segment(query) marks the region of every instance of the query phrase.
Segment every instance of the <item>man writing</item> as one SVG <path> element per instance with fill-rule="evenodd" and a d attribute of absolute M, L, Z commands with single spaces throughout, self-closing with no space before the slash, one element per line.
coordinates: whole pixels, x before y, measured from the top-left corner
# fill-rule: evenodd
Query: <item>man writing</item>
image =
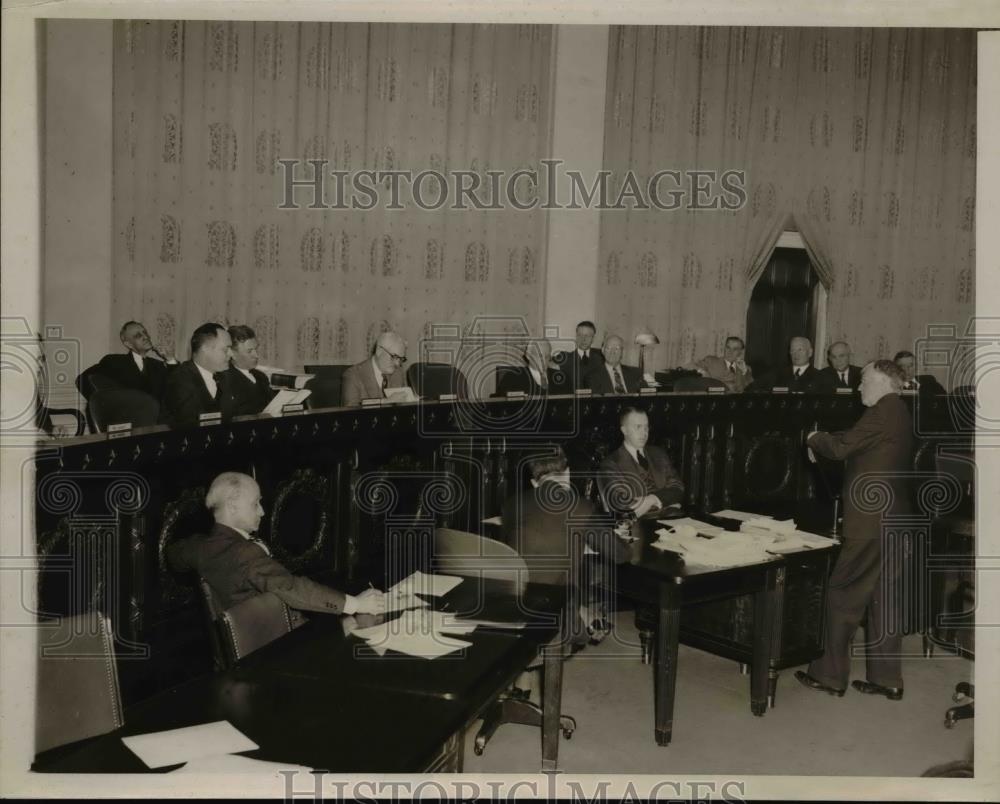
<path fill-rule="evenodd" d="M 620 428 L 623 435 L 623 444 L 601 462 L 599 482 L 603 498 L 609 510 L 621 512 L 630 511 L 639 517 L 658 512 L 667 507 L 680 504 L 683 498 L 684 487 L 664 450 L 655 446 L 648 446 L 649 432 L 648 416 L 643 410 L 627 406 L 620 417 Z"/>
<path fill-rule="evenodd" d="M 856 680 L 851 684 L 857 691 L 898 700 L 903 696 L 900 655 L 902 637 L 897 625 L 899 598 L 899 562 L 888 555 L 883 533 L 883 518 L 905 516 L 909 510 L 908 470 L 912 469 L 913 443 L 911 415 L 898 394 L 903 382 L 903 374 L 893 361 L 879 360 L 864 367 L 860 389 L 862 402 L 868 408 L 852 429 L 836 433 L 812 432 L 807 440 L 811 460 L 817 455 L 846 462 L 844 486 L 844 541 L 830 579 L 826 605 L 824 655 L 810 664 L 807 672 L 796 671 L 796 678 L 808 688 L 840 697 L 844 694 L 850 674 L 850 643 L 867 610 L 867 681 Z M 869 496 L 886 496 L 885 506 L 872 505 Z M 874 488 L 880 495 L 870 495 Z"/>
<path fill-rule="evenodd" d="M 273 592 L 292 609 L 340 614 L 368 613 L 379 614 L 385 611 L 384 593 L 370 589 L 357 596 L 348 595 L 301 576 L 294 575 L 272 558 L 266 545 L 253 538 L 263 515 L 259 486 L 249 475 L 226 471 L 214 479 L 204 501 L 216 523 L 210 533 L 175 542 L 167 548 L 167 561 L 176 571 L 193 571 L 206 580 L 224 610 L 245 600 L 267 592 Z"/>

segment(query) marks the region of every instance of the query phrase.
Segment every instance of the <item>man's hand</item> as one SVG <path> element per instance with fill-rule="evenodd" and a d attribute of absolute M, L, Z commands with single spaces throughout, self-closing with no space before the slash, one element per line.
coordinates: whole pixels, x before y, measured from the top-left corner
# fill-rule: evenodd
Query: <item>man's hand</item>
<path fill-rule="evenodd" d="M 645 496 L 635 503 L 632 508 L 637 518 L 641 517 L 650 511 L 657 510 L 662 507 L 660 500 L 655 496 L 650 494 Z"/>
<path fill-rule="evenodd" d="M 381 614 L 385 612 L 386 608 L 385 593 L 375 589 L 368 589 L 356 596 L 357 606 L 356 613 L 365 614 Z"/>
<path fill-rule="evenodd" d="M 745 373 L 747 370 L 747 366 L 743 358 L 738 358 L 734 363 L 734 367 L 738 373 Z"/>

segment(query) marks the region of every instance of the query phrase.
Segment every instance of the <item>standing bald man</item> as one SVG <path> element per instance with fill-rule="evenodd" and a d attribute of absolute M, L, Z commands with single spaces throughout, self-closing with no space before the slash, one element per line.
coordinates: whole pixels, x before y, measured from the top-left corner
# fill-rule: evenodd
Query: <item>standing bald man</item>
<path fill-rule="evenodd" d="M 371 357 L 347 369 L 344 373 L 342 381 L 342 406 L 358 406 L 363 399 L 376 399 L 385 397 L 387 388 L 401 388 L 406 386 L 405 371 L 407 344 L 397 333 L 391 331 L 380 334 Z"/>

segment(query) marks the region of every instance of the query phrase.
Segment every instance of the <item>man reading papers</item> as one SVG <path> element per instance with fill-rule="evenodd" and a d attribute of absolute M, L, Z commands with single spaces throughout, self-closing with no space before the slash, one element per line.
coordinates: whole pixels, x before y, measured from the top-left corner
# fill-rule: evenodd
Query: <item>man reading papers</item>
<path fill-rule="evenodd" d="M 379 614 L 385 611 L 385 598 L 382 592 L 370 589 L 357 596 L 348 595 L 301 576 L 294 575 L 272 557 L 266 545 L 252 537 L 263 515 L 259 486 L 249 475 L 233 472 L 224 472 L 214 479 L 206 496 L 206 505 L 214 516 L 215 524 L 209 534 L 196 536 L 176 542 L 167 548 L 168 563 L 177 571 L 193 571 L 206 580 L 224 610 L 244 600 L 268 592 L 273 592 L 292 609 L 340 614 L 368 613 Z"/>

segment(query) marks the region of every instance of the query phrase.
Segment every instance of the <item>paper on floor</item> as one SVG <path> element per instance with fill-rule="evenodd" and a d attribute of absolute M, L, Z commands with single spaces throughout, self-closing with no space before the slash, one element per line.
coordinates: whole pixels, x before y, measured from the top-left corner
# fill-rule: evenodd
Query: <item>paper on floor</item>
<path fill-rule="evenodd" d="M 217 721 L 200 725 L 122 738 L 123 743 L 150 768 L 157 768 L 204 757 L 236 753 L 255 749 L 259 746 L 226 721 Z"/>

